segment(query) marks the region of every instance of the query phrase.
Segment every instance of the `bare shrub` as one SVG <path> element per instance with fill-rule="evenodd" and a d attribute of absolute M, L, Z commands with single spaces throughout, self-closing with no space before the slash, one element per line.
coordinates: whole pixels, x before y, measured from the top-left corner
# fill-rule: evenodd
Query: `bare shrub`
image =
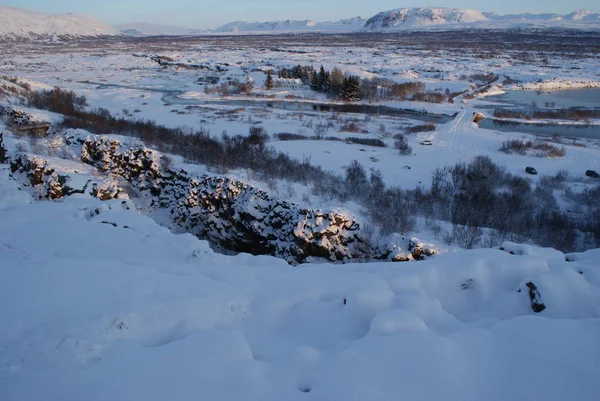
<path fill-rule="evenodd" d="M 351 122 L 341 125 L 339 130 L 340 132 L 344 132 L 357 133 L 361 131 L 361 127 L 357 124 L 354 122 Z"/>
<path fill-rule="evenodd" d="M 546 158 L 558 158 L 566 156 L 566 149 L 563 147 L 557 147 L 545 141 L 527 141 L 516 139 L 511 139 L 503 142 L 499 150 L 507 154 L 516 153 L 520 155 L 524 155 L 531 154 L 537 157 Z"/>
<path fill-rule="evenodd" d="M 483 234 L 483 230 L 479 227 L 474 226 L 458 225 L 453 225 L 451 237 L 453 242 L 457 243 L 462 247 L 467 249 L 471 249 L 478 245 L 481 241 Z"/>
<path fill-rule="evenodd" d="M 311 138 L 304 135 L 303 135 L 292 133 L 277 133 L 272 135 L 282 141 L 305 140 L 311 139 Z"/>
<path fill-rule="evenodd" d="M 427 124 L 413 126 L 406 129 L 405 132 L 407 134 L 412 134 L 416 133 L 425 132 L 435 131 L 436 127 L 435 124 L 431 123 L 427 123 Z"/>
<path fill-rule="evenodd" d="M 397 140 L 394 143 L 394 148 L 398 150 L 400 155 L 411 155 L 412 153 L 412 147 L 408 144 L 407 140 L 403 136 L 399 136 Z"/>
<path fill-rule="evenodd" d="M 350 137 L 346 139 L 346 143 L 359 144 L 367 146 L 383 147 L 387 147 L 387 146 L 383 141 L 379 139 L 367 138 Z"/>

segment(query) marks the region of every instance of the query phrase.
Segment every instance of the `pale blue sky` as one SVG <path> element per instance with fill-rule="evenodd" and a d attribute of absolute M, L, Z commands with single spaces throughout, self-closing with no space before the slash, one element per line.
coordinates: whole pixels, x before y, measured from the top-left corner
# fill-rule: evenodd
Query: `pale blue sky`
<path fill-rule="evenodd" d="M 63 13 L 72 12 L 89 14 L 108 24 L 116 24 L 130 22 L 152 22 L 196 28 L 211 28 L 234 20 L 257 21 L 292 19 L 335 20 L 357 16 L 370 17 L 378 12 L 396 8 L 433 6 L 444 7 L 468 8 L 480 11 L 493 11 L 501 14 L 530 12 L 537 13 L 545 12 L 566 14 L 578 9 L 583 8 L 598 12 L 600 8 L 598 0 L 577 0 L 569 1 L 547 0 L 504 0 L 500 2 L 475 0 L 437 0 L 434 4 L 410 0 L 242 0 L 72 0 L 0 0 L 1 5 L 20 7 L 46 13 Z"/>

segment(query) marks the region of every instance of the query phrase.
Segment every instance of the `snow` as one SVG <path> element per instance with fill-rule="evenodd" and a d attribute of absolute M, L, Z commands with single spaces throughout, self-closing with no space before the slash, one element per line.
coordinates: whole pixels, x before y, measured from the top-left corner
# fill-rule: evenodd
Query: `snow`
<path fill-rule="evenodd" d="M 120 24 L 115 27 L 123 33 L 132 36 L 145 36 L 168 35 L 181 36 L 223 34 L 255 34 L 316 32 L 333 33 L 345 33 L 363 31 L 383 31 L 437 29 L 468 29 L 472 28 L 483 29 L 505 29 L 537 27 L 600 29 L 600 14 L 587 10 L 577 10 L 565 15 L 550 13 L 534 14 L 530 13 L 501 15 L 494 13 L 463 9 L 436 7 L 420 7 L 396 9 L 381 12 L 368 19 L 357 17 L 333 21 L 316 21 L 311 19 L 299 20 L 291 19 L 276 21 L 251 22 L 247 21 L 233 21 L 211 29 L 198 29 L 154 23 L 134 22 Z"/>
<path fill-rule="evenodd" d="M 477 11 L 465 9 L 437 8 L 403 8 L 379 13 L 365 22 L 365 29 L 374 31 L 387 30 L 412 29 L 435 25 L 462 23 L 470 23 L 487 20 L 486 17 Z"/>
<path fill-rule="evenodd" d="M 19 173 L 11 177 L 9 166 L 0 167 L 0 400 L 130 400 L 134 399 L 287 400 L 488 400 L 527 399 L 596 401 L 600 388 L 597 378 L 600 366 L 600 249 L 568 254 L 552 249 L 506 242 L 498 249 L 461 250 L 452 248 L 422 262 L 345 264 L 307 263 L 294 267 L 274 257 L 216 254 L 207 243 L 191 235 L 169 232 L 159 215 L 145 215 L 136 198 L 101 201 L 83 193 L 52 201 L 34 200 Z M 174 89 L 196 102 L 209 98 L 195 81 L 202 75 L 244 80 L 248 71 L 259 86 L 265 75 L 258 69 L 320 62 L 328 69 L 338 66 L 355 75 L 385 77 L 400 82 L 423 81 L 430 88 L 473 91 L 468 75 L 492 71 L 532 85 L 538 82 L 596 82 L 597 58 L 581 58 L 575 71 L 568 55 L 557 54 L 551 62 L 561 68 L 549 71 L 532 62 L 515 62 L 503 51 L 492 61 L 450 51 L 398 50 L 397 46 L 357 47 L 297 46 L 293 52 L 224 47 L 194 43 L 193 48 L 174 48 L 163 53 L 184 64 L 207 64 L 209 71 L 159 66 L 149 57 L 134 57 L 127 48 L 98 48 L 52 52 L 11 50 L 0 65 L 2 75 L 17 75 L 38 90 L 59 86 L 87 96 L 90 108 L 105 107 L 115 114 L 151 119 L 171 127 L 209 128 L 211 135 L 247 133 L 249 125 L 258 122 L 270 133 L 287 132 L 312 135 L 316 124 L 332 122 L 327 136 L 381 138 L 389 147 L 377 148 L 336 141 L 278 141 L 272 137 L 268 145 L 340 174 L 352 159 L 381 170 L 386 184 L 407 188 L 429 185 L 432 170 L 483 155 L 532 182 L 566 168 L 573 178 L 570 189 L 592 186 L 582 172 L 599 168 L 598 145 L 589 140 L 584 147 L 567 145 L 565 158 L 545 159 L 499 153 L 503 140 L 523 138 L 523 134 L 482 129 L 470 121 L 487 99 L 456 99 L 455 105 L 388 101 L 387 106 L 458 115 L 446 124 L 438 123 L 435 131 L 406 135 L 414 155 L 398 156 L 390 136 L 422 122 L 398 117 L 292 111 L 251 106 L 164 103 L 162 89 Z M 112 186 L 115 180 L 80 162 L 81 146 L 72 144 L 65 159 L 51 153 L 54 146 L 44 138 L 35 145 L 6 133 L 4 143 L 12 154 L 42 158 L 70 177 L 69 185 L 80 189 L 90 180 Z M 224 176 L 251 185 L 276 197 L 361 218 L 361 206 L 318 198 L 305 185 L 282 182 L 258 184 L 250 171 L 231 171 Z M 18 106 L 41 121 L 60 122 L 59 115 Z M 326 101 L 326 97 L 307 91 L 281 92 L 279 99 L 293 93 L 307 98 L 292 101 Z M 207 167 L 186 165 L 176 156 L 172 164 L 196 175 L 208 174 Z M 529 284 L 534 285 L 545 308 L 537 314 L 533 310 Z M 339 132 L 341 124 L 354 120 L 368 133 Z M 90 135 L 84 130 L 68 130 L 65 137 L 73 143 Z M 265 200 L 253 198 L 243 210 L 251 212 Z M 534 164 L 541 176 L 527 176 L 523 169 Z M 90 81 L 124 85 L 100 88 Z M 426 221 L 413 234 L 423 239 Z M 316 217 L 311 224 L 322 230 L 323 219 Z M 249 98 L 233 95 L 228 102 Z M 496 92 L 514 89 L 497 85 Z M 39 147 L 44 155 L 29 155 Z M 226 64 L 226 71 L 217 71 L 216 66 Z M 120 138 L 126 146 L 136 141 Z M 433 146 L 418 145 L 428 139 Z M 269 94 L 258 87 L 255 94 Z"/>
<path fill-rule="evenodd" d="M 518 395 L 532 399 L 559 400 L 595 400 L 600 387 L 596 378 L 600 363 L 600 350 L 595 344 L 600 333 L 599 258 L 584 258 L 581 262 L 549 261 L 542 255 L 514 255 L 498 250 L 463 251 L 410 265 L 375 263 L 338 266 L 305 264 L 294 269 L 279 259 L 246 255 L 228 256 L 213 253 L 205 242 L 187 234 L 175 235 L 130 208 L 124 209 L 120 200 L 102 202 L 79 194 L 57 202 L 5 201 L 19 192 L 5 174 L 1 175 L 0 201 L 7 210 L 0 210 L 0 317 L 4 323 L 0 336 L 0 395 L 7 400 L 195 399 L 198 395 L 215 400 L 377 399 L 391 400 L 400 395 L 419 400 L 504 400 Z M 525 281 L 535 282 L 548 308 L 537 315 L 531 310 L 526 291 L 517 291 Z"/>
<path fill-rule="evenodd" d="M 86 15 L 76 14 L 48 15 L 19 8 L 2 6 L 0 9 L 0 37 L 29 37 L 33 35 L 51 36 L 55 35 L 60 36 L 106 36 L 119 35 L 119 32 Z"/>
<path fill-rule="evenodd" d="M 162 24 L 139 22 L 132 22 L 130 23 L 120 24 L 115 26 L 115 28 L 127 35 L 136 36 L 148 36 L 171 35 L 177 36 L 194 35 L 199 35 L 202 31 L 194 29 Z"/>
<path fill-rule="evenodd" d="M 358 17 L 333 22 L 329 21 L 321 22 L 317 22 L 310 20 L 291 20 L 263 22 L 256 22 L 234 21 L 213 29 L 208 32 L 213 33 L 260 33 L 283 32 L 350 32 L 360 30 L 366 21 Z"/>
<path fill-rule="evenodd" d="M 516 85 L 514 89 L 533 90 L 545 91 L 556 90 L 581 89 L 588 88 L 600 88 L 600 81 L 590 80 L 580 80 L 558 79 L 554 78 L 554 79 L 538 82 L 529 82 L 522 85 Z"/>

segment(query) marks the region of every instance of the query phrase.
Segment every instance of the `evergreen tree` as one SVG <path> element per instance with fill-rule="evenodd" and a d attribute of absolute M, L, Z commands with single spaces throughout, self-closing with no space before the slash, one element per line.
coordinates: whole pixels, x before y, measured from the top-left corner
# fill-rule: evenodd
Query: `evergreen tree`
<path fill-rule="evenodd" d="M 357 101 L 361 99 L 360 77 L 355 76 L 350 76 L 345 78 L 340 91 L 340 98 L 345 101 Z"/>
<path fill-rule="evenodd" d="M 320 67 L 320 69 L 318 74 L 317 83 L 317 90 L 320 91 L 324 91 L 324 86 L 326 75 L 325 69 L 324 68 L 322 64 Z"/>
<path fill-rule="evenodd" d="M 313 69 L 310 83 L 311 89 L 317 91 L 319 90 L 319 83 L 318 74 Z"/>
<path fill-rule="evenodd" d="M 281 79 L 282 78 L 288 78 L 288 73 L 286 69 L 284 68 L 282 68 L 279 75 Z"/>
<path fill-rule="evenodd" d="M 329 72 L 327 71 L 325 74 L 323 82 L 322 91 L 327 93 L 331 91 L 332 83 L 331 76 Z"/>
<path fill-rule="evenodd" d="M 274 81 L 272 76 L 270 72 L 268 72 L 265 84 L 266 89 L 268 90 L 272 90 L 274 86 Z"/>

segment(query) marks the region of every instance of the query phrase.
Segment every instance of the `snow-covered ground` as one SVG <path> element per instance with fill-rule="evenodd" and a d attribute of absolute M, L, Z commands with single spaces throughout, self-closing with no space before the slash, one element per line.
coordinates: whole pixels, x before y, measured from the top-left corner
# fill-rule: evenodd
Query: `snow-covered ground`
<path fill-rule="evenodd" d="M 600 332 L 600 259 L 596 250 L 567 257 L 557 251 L 505 244 L 505 251 L 491 249 L 459 252 L 412 264 L 304 265 L 294 268 L 273 257 L 229 256 L 212 253 L 207 243 L 187 234 L 175 235 L 117 201 L 103 202 L 78 194 L 57 202 L 34 202 L 8 177 L 6 164 L 0 168 L 0 347 L 0 397 L 4 400 L 151 400 L 204 398 L 214 400 L 393 400 L 403 397 L 418 400 L 504 400 L 518 398 L 553 400 L 596 400 L 599 392 L 600 349 L 596 343 Z M 534 284 L 546 308 L 538 314 L 533 312 L 527 283 Z"/>
<path fill-rule="evenodd" d="M 588 147 L 568 146 L 566 158 L 544 159 L 504 154 L 498 151 L 503 140 L 524 137 L 519 133 L 513 134 L 478 128 L 470 123 L 471 115 L 483 105 L 493 105 L 493 98 L 457 99 L 455 104 L 431 104 L 419 102 L 385 102 L 387 106 L 448 114 L 464 111 L 456 121 L 438 125 L 435 132 L 407 135 L 408 143 L 412 146 L 414 155 L 401 157 L 393 148 L 393 134 L 403 133 L 407 127 L 424 123 L 404 117 L 296 111 L 234 103 L 250 99 L 265 100 L 264 96 L 287 102 L 329 102 L 325 95 L 307 89 L 266 91 L 264 70 L 310 64 L 317 68 L 322 64 L 328 70 L 337 67 L 350 74 L 391 79 L 400 83 L 422 81 L 432 90 L 471 91 L 482 84 L 469 77 L 492 72 L 500 77 L 491 94 L 515 88 L 541 88 L 546 83 L 561 82 L 561 87 L 573 87 L 579 82 L 591 87 L 600 82 L 597 72 L 597 60 L 592 57 L 581 57 L 573 69 L 570 53 L 554 53 L 550 59 L 543 53 L 532 53 L 524 60 L 521 53 L 499 52 L 492 58 L 478 57 L 478 51 L 436 51 L 413 49 L 407 50 L 385 44 L 372 48 L 362 46 L 348 47 L 302 46 L 279 49 L 255 48 L 251 46 L 219 47 L 199 42 L 190 48 L 189 44 L 158 54 L 170 57 L 176 64 L 192 66 L 192 69 L 161 66 L 151 59 L 152 52 L 131 54 L 124 50 L 99 47 L 76 53 L 53 50 L 48 52 L 10 52 L 0 66 L 0 74 L 26 77 L 31 82 L 70 89 L 86 96 L 91 107 L 104 107 L 116 115 L 152 120 L 171 127 L 203 128 L 218 136 L 223 133 L 246 135 L 251 124 L 261 124 L 270 135 L 283 132 L 310 136 L 315 135 L 315 126 L 328 125 L 325 135 L 344 139 L 357 136 L 382 139 L 389 147 L 375 148 L 329 141 L 316 141 L 270 142 L 274 147 L 300 159 L 310 157 L 312 162 L 339 173 L 353 158 L 368 166 L 381 170 L 387 183 L 411 188 L 420 183 L 427 186 L 434 168 L 470 160 L 477 155 L 487 155 L 513 172 L 525 176 L 524 166 L 535 165 L 542 174 L 553 174 L 564 168 L 579 177 L 588 169 L 598 170 L 598 145 L 593 141 L 581 141 Z M 206 85 L 197 82 L 207 77 L 218 77 L 221 83 L 233 79 L 245 82 L 249 77 L 255 84 L 252 96 L 205 93 Z M 359 132 L 344 132 L 342 127 L 352 122 L 357 124 Z M 418 144 L 424 140 L 432 140 L 433 146 L 427 148 Z M 500 85 L 507 76 L 519 83 Z M 167 101 L 164 91 L 178 91 L 180 100 L 172 92 Z M 222 103 L 205 103 L 216 100 Z"/>
<path fill-rule="evenodd" d="M 600 392 L 600 346 L 600 250 L 566 255 L 556 250 L 504 242 L 501 249 L 462 250 L 450 247 L 425 261 L 404 263 L 306 264 L 294 267 L 275 257 L 215 254 L 207 243 L 189 234 L 175 234 L 135 209 L 134 198 L 102 201 L 79 193 L 54 201 L 40 201 L 11 176 L 8 164 L 0 168 L 0 400 L 253 400 L 511 400 L 515 399 L 596 401 Z M 265 69 L 311 64 L 367 77 L 384 77 L 400 82 L 424 81 L 429 89 L 473 92 L 483 85 L 471 76 L 492 72 L 500 77 L 493 91 L 513 90 L 517 83 L 501 85 L 507 76 L 524 86 L 541 82 L 599 82 L 596 57 L 582 57 L 574 70 L 569 54 L 557 54 L 547 63 L 537 53 L 528 61 L 513 57 L 515 53 L 499 52 L 492 58 L 480 57 L 478 52 L 400 48 L 394 44 L 343 46 L 300 46 L 283 50 L 257 46 L 220 47 L 200 41 L 191 44 L 134 50 L 120 43 L 85 45 L 77 52 L 62 47 L 36 48 L 11 44 L 0 62 L 0 75 L 23 77 L 33 89 L 47 89 L 56 85 L 87 97 L 90 109 L 102 107 L 119 116 L 152 120 L 168 126 L 210 130 L 212 136 L 246 134 L 251 125 L 262 125 L 271 136 L 269 146 L 340 174 L 353 159 L 380 170 L 386 183 L 404 188 L 429 187 L 433 170 L 484 154 L 513 173 L 537 182 L 541 176 L 568 170 L 574 189 L 595 185 L 584 173 L 589 168 L 600 172 L 600 150 L 597 140 L 565 141 L 566 156 L 552 159 L 500 153 L 502 141 L 532 137 L 480 128 L 471 120 L 491 98 L 458 96 L 453 104 L 390 102 L 386 106 L 453 115 L 430 131 L 406 135 L 406 129 L 425 123 L 407 115 L 388 116 L 284 109 L 239 101 L 262 101 L 269 95 L 282 102 L 327 102 L 326 96 L 307 90 L 264 90 Z M 33 141 L 7 134 L 2 139 L 11 152 L 39 152 L 59 170 L 68 170 L 75 188 L 91 180 L 111 186 L 114 179 L 81 162 L 76 144 L 58 156 L 61 135 Z M 361 205 L 313 196 L 305 184 L 255 182 L 251 171 L 232 170 L 226 175 L 303 206 L 343 210 L 361 218 Z M 253 96 L 207 94 L 198 79 L 216 76 L 222 81 L 253 79 Z M 312 137 L 320 126 L 338 140 L 279 141 L 274 134 L 287 132 Z M 414 154 L 401 157 L 394 148 L 394 135 L 404 133 Z M 18 106 L 40 121 L 60 122 L 60 115 Z M 344 142 L 351 137 L 382 139 L 386 148 Z M 171 57 L 177 65 L 161 66 L 149 56 L 155 53 Z M 419 222 L 414 234 L 431 235 L 432 222 Z M 191 174 L 207 172 L 206 166 L 183 166 Z M 540 176 L 526 176 L 525 166 L 535 166 Z M 16 88 L 13 82 L 0 77 L 0 87 Z M 174 156 L 172 163 L 182 167 L 182 159 Z M 569 208 L 568 200 L 558 199 L 562 208 Z M 181 93 L 181 102 L 166 102 Z M 11 131 L 0 122 L 0 132 Z"/>

